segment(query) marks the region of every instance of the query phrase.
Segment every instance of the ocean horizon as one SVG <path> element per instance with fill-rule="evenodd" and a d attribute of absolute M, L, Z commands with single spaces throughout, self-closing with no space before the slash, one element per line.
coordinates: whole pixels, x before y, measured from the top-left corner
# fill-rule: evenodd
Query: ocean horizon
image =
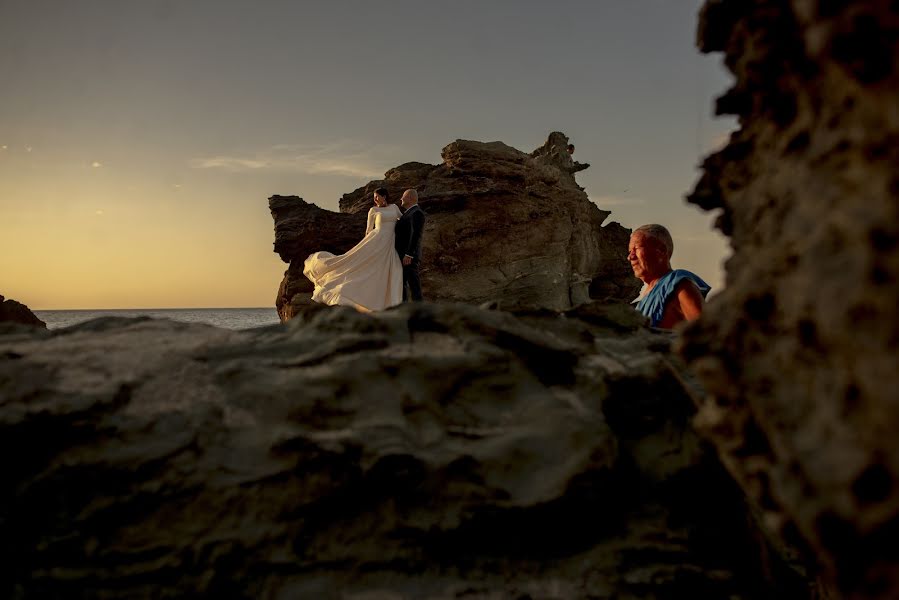
<path fill-rule="evenodd" d="M 281 323 L 275 307 L 247 307 L 245 308 L 158 308 L 136 309 L 77 309 L 55 310 L 33 310 L 34 314 L 47 324 L 48 329 L 60 329 L 98 318 L 111 316 L 129 318 L 146 316 L 153 318 L 195 323 L 203 323 L 223 328 L 240 330 Z"/>

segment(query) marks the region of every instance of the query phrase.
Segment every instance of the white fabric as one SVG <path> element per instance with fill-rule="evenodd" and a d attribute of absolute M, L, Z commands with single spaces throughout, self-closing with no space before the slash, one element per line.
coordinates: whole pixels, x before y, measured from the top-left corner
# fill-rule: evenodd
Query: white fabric
<path fill-rule="evenodd" d="M 331 253 L 322 251 L 311 254 L 304 262 L 304 274 L 315 285 L 312 300 L 326 304 L 352 306 L 362 311 L 378 311 L 402 302 L 403 267 L 395 248 L 395 225 L 402 213 L 395 204 L 384 207 L 372 207 L 369 212 L 365 237 L 354 247 L 344 254 L 335 256 Z"/>

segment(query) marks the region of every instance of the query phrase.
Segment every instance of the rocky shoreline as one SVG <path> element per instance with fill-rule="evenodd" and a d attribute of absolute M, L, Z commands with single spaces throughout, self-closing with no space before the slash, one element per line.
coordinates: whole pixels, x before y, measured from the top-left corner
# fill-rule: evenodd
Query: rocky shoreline
<path fill-rule="evenodd" d="M 619 261 L 622 230 L 588 200 L 573 178 L 581 166 L 560 152 L 561 133 L 530 155 L 498 143 L 458 141 L 445 147 L 441 166 L 410 162 L 386 173 L 384 181 L 396 188 L 416 186 L 430 202 L 433 271 L 425 274 L 426 294 L 442 302 L 405 305 L 372 315 L 307 304 L 297 262 L 308 250 L 341 251 L 358 239 L 372 183 L 344 197 L 339 215 L 284 195 L 269 199 L 276 230 L 275 250 L 289 265 L 276 300 L 284 324 L 242 332 L 154 319 L 101 319 L 53 332 L 19 325 L 0 329 L 0 559 L 0 596 L 15 598 L 151 598 L 164 597 L 416 599 L 636 598 L 893 598 L 899 595 L 899 568 L 894 541 L 899 521 L 898 374 L 899 232 L 898 203 L 899 10 L 894 3 L 708 0 L 700 18 L 699 45 L 704 52 L 723 52 L 736 84 L 717 103 L 718 112 L 738 115 L 741 127 L 722 150 L 708 157 L 690 202 L 719 213 L 718 227 L 731 238 L 735 255 L 727 262 L 727 288 L 712 301 L 699 321 L 674 335 L 654 331 L 620 299 L 632 293 Z M 488 247 L 512 236 L 532 242 L 493 254 Z"/>
<path fill-rule="evenodd" d="M 0 337 L 0 439 L 6 456 L 17 455 L 0 480 L 0 544 L 4 566 L 0 588 L 13 597 L 141 598 L 176 596 L 251 598 L 532 598 L 809 597 L 803 573 L 764 540 L 737 488 L 690 426 L 695 392 L 669 348 L 672 337 L 644 329 L 642 317 L 627 306 L 589 304 L 560 315 L 549 310 L 514 314 L 457 304 L 406 305 L 370 317 L 345 308 L 311 307 L 288 324 L 241 332 L 153 319 L 101 319 L 42 336 L 28 333 Z"/>
<path fill-rule="evenodd" d="M 0 294 L 0 324 L 5 323 L 11 323 L 46 328 L 46 324 L 40 319 L 25 305 L 14 300 L 6 298 Z"/>

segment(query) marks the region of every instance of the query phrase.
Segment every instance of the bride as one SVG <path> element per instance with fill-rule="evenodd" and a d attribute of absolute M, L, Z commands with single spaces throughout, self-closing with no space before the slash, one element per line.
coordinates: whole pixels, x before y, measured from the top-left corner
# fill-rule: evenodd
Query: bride
<path fill-rule="evenodd" d="M 304 275 L 315 285 L 312 300 L 325 304 L 352 306 L 363 312 L 382 310 L 402 302 L 403 268 L 394 244 L 394 227 L 402 213 L 396 205 L 388 204 L 388 191 L 383 187 L 374 192 L 374 206 L 369 210 L 365 237 L 354 247 L 344 254 L 335 256 L 329 252 L 322 251 L 311 254 L 304 262 Z"/>

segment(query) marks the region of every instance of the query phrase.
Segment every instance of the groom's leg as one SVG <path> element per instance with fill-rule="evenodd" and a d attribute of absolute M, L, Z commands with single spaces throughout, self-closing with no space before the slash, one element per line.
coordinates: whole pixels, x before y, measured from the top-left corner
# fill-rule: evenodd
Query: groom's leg
<path fill-rule="evenodd" d="M 419 265 L 417 261 L 413 261 L 412 265 L 405 267 L 404 271 L 408 270 L 408 277 L 403 278 L 408 280 L 412 302 L 413 301 L 423 301 L 422 295 L 419 270 Z"/>
<path fill-rule="evenodd" d="M 409 267 L 403 266 L 402 289 L 402 302 L 408 302 L 408 291 L 407 293 L 408 282 L 407 275 Z"/>

